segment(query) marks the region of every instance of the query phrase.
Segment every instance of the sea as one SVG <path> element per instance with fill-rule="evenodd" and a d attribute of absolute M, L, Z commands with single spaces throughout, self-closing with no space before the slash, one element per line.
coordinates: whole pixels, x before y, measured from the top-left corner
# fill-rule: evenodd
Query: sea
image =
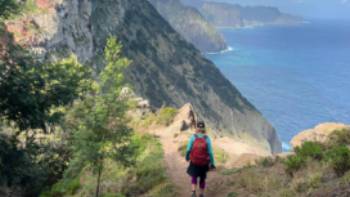
<path fill-rule="evenodd" d="M 311 20 L 302 24 L 289 26 L 270 26 L 238 29 L 228 28 L 221 28 L 220 30 L 230 47 L 223 52 L 206 54 L 207 58 L 213 61 L 221 71 L 264 116 L 275 128 L 283 145 L 284 152 L 290 150 L 289 141 L 299 132 L 325 122 L 335 122 L 350 123 L 350 21 L 316 20 Z"/>

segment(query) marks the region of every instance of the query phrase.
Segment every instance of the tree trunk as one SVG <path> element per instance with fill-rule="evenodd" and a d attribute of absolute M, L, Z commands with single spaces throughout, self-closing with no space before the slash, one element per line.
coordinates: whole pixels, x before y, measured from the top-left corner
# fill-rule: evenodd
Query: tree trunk
<path fill-rule="evenodd" d="M 98 168 L 98 172 L 97 183 L 95 197 L 99 197 L 100 193 L 99 195 L 100 191 L 100 185 L 102 170 L 102 164 L 100 164 Z"/>

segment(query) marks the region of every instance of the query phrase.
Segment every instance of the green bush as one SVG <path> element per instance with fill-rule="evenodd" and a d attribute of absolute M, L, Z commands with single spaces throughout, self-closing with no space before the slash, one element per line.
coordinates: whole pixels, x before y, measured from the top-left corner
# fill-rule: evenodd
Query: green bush
<path fill-rule="evenodd" d="M 224 150 L 220 148 L 216 147 L 214 147 L 214 152 L 215 162 L 216 160 L 218 164 L 219 163 L 223 164 L 228 161 L 229 157 L 228 153 Z"/>
<path fill-rule="evenodd" d="M 344 145 L 340 145 L 334 147 L 329 151 L 327 153 L 330 160 L 331 165 L 333 169 L 338 176 L 342 176 L 345 173 L 350 170 L 350 151 L 348 147 Z"/>
<path fill-rule="evenodd" d="M 167 179 L 163 161 L 163 151 L 161 145 L 157 139 L 150 135 L 144 135 L 138 138 L 138 142 L 140 143 L 137 159 L 137 163 L 135 167 L 128 173 L 135 179 L 124 187 L 122 193 L 128 196 L 141 196 L 147 194 L 146 196 L 171 196 L 174 192 L 172 186 Z M 166 190 L 169 195 L 162 195 Z"/>
<path fill-rule="evenodd" d="M 296 154 L 302 158 L 304 159 L 308 158 L 317 159 L 315 160 L 320 160 L 323 158 L 323 154 L 324 148 L 322 144 L 315 142 L 305 142 L 301 147 L 297 147 L 295 150 Z"/>
<path fill-rule="evenodd" d="M 181 156 L 185 157 L 186 155 L 187 143 L 189 142 L 185 141 L 187 142 L 183 142 L 178 149 L 179 153 L 180 151 Z"/>
<path fill-rule="evenodd" d="M 173 185 L 169 183 L 164 183 L 166 184 L 162 184 L 154 188 L 148 195 L 148 196 L 157 197 L 174 197 L 178 196 Z"/>
<path fill-rule="evenodd" d="M 274 159 L 270 157 L 265 157 L 267 158 L 264 158 L 257 162 L 260 164 L 260 165 L 266 168 L 267 167 L 272 167 L 275 163 Z"/>
<path fill-rule="evenodd" d="M 107 194 L 103 194 L 102 197 L 126 197 L 122 194 L 118 193 L 114 194 L 116 193 L 105 193 Z"/>
<path fill-rule="evenodd" d="M 227 196 L 228 197 L 237 197 L 238 195 L 238 194 L 234 192 L 230 192 Z"/>
<path fill-rule="evenodd" d="M 287 159 L 283 161 L 284 165 L 285 163 L 286 171 L 289 175 L 293 176 L 293 174 L 306 164 L 304 158 L 298 155 L 294 155 L 287 157 Z"/>
<path fill-rule="evenodd" d="M 81 186 L 80 183 L 79 177 L 78 177 L 74 179 L 64 179 L 61 181 L 57 183 L 52 187 L 51 191 L 44 192 L 39 196 L 42 197 L 57 197 L 67 195 L 72 195 L 76 193 Z"/>
<path fill-rule="evenodd" d="M 177 114 L 177 110 L 174 108 L 168 107 L 164 107 L 159 110 L 158 115 L 157 123 L 160 124 L 168 126 L 173 120 L 176 114 Z"/>
<path fill-rule="evenodd" d="M 177 113 L 177 109 L 169 107 L 163 107 L 156 113 L 149 113 L 140 120 L 137 120 L 139 121 L 133 123 L 135 127 L 148 128 L 151 126 L 156 125 L 168 126 L 171 124 Z"/>
<path fill-rule="evenodd" d="M 104 188 L 101 194 L 104 197 L 142 196 L 167 197 L 173 197 L 175 192 L 172 184 L 167 178 L 163 160 L 163 152 L 162 147 L 158 139 L 151 135 L 134 134 L 132 138 L 132 143 L 136 145 L 137 150 L 135 152 L 136 162 L 135 166 L 123 167 L 118 163 L 112 160 L 105 161 L 105 172 L 101 178 L 101 182 Z M 96 178 L 91 176 L 91 167 L 79 168 L 76 173 L 70 173 L 66 176 L 47 192 L 42 194 L 41 197 L 57 197 L 74 195 L 75 196 L 86 196 L 87 193 L 92 193 L 96 190 L 94 186 Z"/>
<path fill-rule="evenodd" d="M 341 129 L 343 130 L 338 130 L 333 132 L 329 137 L 328 144 L 332 146 L 341 145 L 350 145 L 350 129 Z"/>

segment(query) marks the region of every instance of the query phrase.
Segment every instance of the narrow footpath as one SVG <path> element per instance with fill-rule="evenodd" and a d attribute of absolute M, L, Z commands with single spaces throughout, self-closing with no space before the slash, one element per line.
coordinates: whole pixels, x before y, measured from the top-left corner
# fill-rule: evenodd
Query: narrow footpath
<path fill-rule="evenodd" d="M 173 136 L 171 132 L 163 131 L 161 132 L 157 132 L 160 138 L 163 148 L 164 152 L 164 159 L 168 175 L 171 180 L 176 187 L 178 193 L 178 197 L 191 197 L 191 189 L 190 178 L 186 172 L 188 164 L 184 158 L 183 158 L 178 150 L 179 146 L 179 143 L 175 141 Z M 215 171 L 208 172 L 207 185 L 206 197 L 226 197 L 229 191 L 227 187 L 227 182 L 230 180 L 225 180 L 224 176 Z"/>

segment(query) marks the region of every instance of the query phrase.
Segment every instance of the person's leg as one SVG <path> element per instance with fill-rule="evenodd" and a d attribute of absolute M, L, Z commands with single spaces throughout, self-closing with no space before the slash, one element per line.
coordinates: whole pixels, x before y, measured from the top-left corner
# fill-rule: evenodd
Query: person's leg
<path fill-rule="evenodd" d="M 195 176 L 190 177 L 192 178 L 192 182 L 191 180 L 192 186 L 192 192 L 195 192 L 197 187 L 197 177 Z"/>
<path fill-rule="evenodd" d="M 203 196 L 205 191 L 206 183 L 205 177 L 200 177 L 199 188 L 200 186 L 200 195 L 202 195 Z"/>

